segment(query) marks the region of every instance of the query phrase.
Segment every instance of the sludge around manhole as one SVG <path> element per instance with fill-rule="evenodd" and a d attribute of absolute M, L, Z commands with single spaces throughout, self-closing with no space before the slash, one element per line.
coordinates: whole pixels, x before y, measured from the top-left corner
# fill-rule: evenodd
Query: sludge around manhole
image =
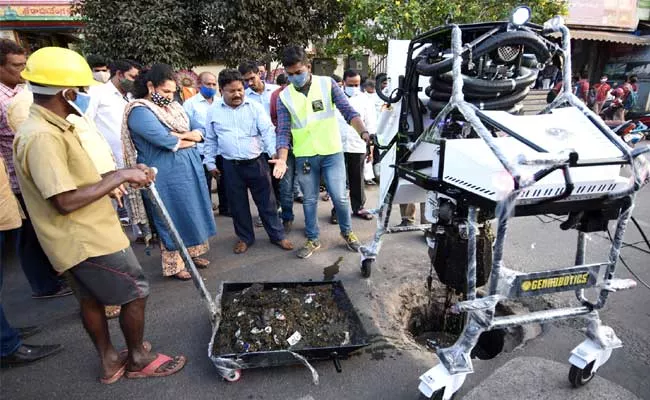
<path fill-rule="evenodd" d="M 404 291 L 408 296 L 401 295 L 403 303 L 401 309 L 403 310 L 402 325 L 407 334 L 419 345 L 433 352 L 439 348 L 449 347 L 454 344 L 462 331 L 465 315 L 445 314 L 446 292 L 445 287 L 434 287 L 430 293 L 421 282 Z M 524 345 L 526 341 L 532 339 L 530 332 L 525 332 L 525 328 L 520 326 L 510 328 L 487 331 L 482 334 L 471 354 L 472 358 L 484 359 L 492 359 L 502 352 L 509 352 Z M 503 316 L 516 314 L 511 306 L 499 304 L 496 309 L 496 316 Z M 453 295 L 450 305 L 461 300 L 459 296 Z M 533 332 L 542 331 L 533 328 Z"/>

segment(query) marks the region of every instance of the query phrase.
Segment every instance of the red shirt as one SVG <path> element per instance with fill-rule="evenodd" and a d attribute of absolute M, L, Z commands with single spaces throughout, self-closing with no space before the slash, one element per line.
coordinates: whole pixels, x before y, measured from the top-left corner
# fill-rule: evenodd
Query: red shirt
<path fill-rule="evenodd" d="M 270 101 L 270 115 L 273 125 L 277 127 L 277 102 L 279 98 L 279 96 L 280 92 L 285 88 L 282 85 L 281 87 L 277 89 L 271 94 Z"/>
<path fill-rule="evenodd" d="M 594 86 L 596 90 L 596 102 L 604 102 L 607 98 L 607 96 L 610 90 L 611 90 L 611 86 L 607 83 L 603 83 L 599 83 Z"/>

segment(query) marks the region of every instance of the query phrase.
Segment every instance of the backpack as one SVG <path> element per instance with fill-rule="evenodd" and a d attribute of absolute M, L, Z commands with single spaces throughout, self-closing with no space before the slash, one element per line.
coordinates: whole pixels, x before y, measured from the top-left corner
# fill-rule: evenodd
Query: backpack
<path fill-rule="evenodd" d="M 635 108 L 636 108 L 638 101 L 638 96 L 637 92 L 630 88 L 628 95 L 625 99 L 623 106 L 625 110 L 631 110 Z"/>

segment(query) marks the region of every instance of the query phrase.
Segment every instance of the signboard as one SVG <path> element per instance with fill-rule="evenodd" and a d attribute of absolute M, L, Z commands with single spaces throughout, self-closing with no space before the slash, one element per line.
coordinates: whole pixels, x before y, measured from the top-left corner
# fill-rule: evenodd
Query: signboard
<path fill-rule="evenodd" d="M 571 26 L 582 26 L 602 29 L 632 31 L 636 30 L 638 24 L 637 5 L 637 0 L 570 0 L 568 7 L 568 16 L 566 19 L 566 23 Z"/>
<path fill-rule="evenodd" d="M 33 4 L 19 5 L 21 4 L 3 5 L 0 2 L 0 21 L 69 21 L 77 19 L 72 16 L 71 4 L 49 4 L 42 2 L 46 4 Z"/>

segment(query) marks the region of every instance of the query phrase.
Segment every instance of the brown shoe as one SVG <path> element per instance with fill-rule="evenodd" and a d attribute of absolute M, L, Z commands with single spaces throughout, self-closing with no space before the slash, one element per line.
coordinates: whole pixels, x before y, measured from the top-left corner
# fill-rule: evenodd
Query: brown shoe
<path fill-rule="evenodd" d="M 278 246 L 284 250 L 293 250 L 294 248 L 293 244 L 289 240 L 285 239 L 282 240 L 273 242 L 272 243 Z"/>
<path fill-rule="evenodd" d="M 234 247 L 233 250 L 235 254 L 241 254 L 247 251 L 248 249 L 248 245 L 244 242 L 240 240 L 240 241 L 237 242 Z"/>

